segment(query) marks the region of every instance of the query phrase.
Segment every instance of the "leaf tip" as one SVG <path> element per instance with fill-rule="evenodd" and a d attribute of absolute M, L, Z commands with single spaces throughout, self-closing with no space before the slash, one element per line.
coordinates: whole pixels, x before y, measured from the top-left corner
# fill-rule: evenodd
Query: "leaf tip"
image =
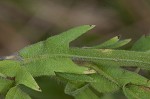
<path fill-rule="evenodd" d="M 97 25 L 88 25 L 92 28 L 93 28 Z"/>

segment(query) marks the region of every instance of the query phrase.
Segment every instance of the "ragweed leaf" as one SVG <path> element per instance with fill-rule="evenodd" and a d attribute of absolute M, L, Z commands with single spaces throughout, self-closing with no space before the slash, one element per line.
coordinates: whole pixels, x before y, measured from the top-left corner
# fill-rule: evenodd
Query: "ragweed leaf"
<path fill-rule="evenodd" d="M 84 72 L 84 71 L 88 69 L 84 67 L 80 67 L 73 63 L 71 59 L 63 58 L 64 56 L 60 54 L 68 53 L 69 48 L 69 44 L 70 42 L 86 32 L 87 31 L 93 28 L 94 26 L 85 25 L 83 26 L 71 29 L 59 35 L 57 35 L 47 39 L 46 41 L 40 42 L 36 44 L 25 48 L 19 52 L 19 56 L 20 54 L 23 60 L 24 60 L 23 63 L 22 63 L 33 76 L 50 75 L 55 75 L 54 71 L 59 72 L 65 72 L 80 73 L 80 74 Z M 59 55 L 59 57 L 56 56 Z"/>
<path fill-rule="evenodd" d="M 62 34 L 51 37 L 46 40 L 29 46 L 19 51 L 19 59 L 11 60 L 4 60 L 0 62 L 0 74 L 5 76 L 16 78 L 12 80 L 16 86 L 10 89 L 7 95 L 6 94 L 6 99 L 10 99 L 12 97 L 18 99 L 25 97 L 25 99 L 29 99 L 31 98 L 18 87 L 19 83 L 24 85 L 35 90 L 39 91 L 39 88 L 33 77 L 44 76 L 42 75 L 51 76 L 57 76 L 64 79 L 68 81 L 65 91 L 65 93 L 72 95 L 77 99 L 99 99 L 96 92 L 105 93 L 109 92 L 113 92 L 122 88 L 127 96 L 128 97 L 134 97 L 135 95 L 130 94 L 131 89 L 139 88 L 139 86 L 144 86 L 143 92 L 145 92 L 144 88 L 145 89 L 150 87 L 150 83 L 148 79 L 137 74 L 136 73 L 121 69 L 120 66 L 136 66 L 145 69 L 150 70 L 150 53 L 146 52 L 141 52 L 121 50 L 104 49 L 107 48 L 118 48 L 128 43 L 130 39 L 120 41 L 117 37 L 112 38 L 111 40 L 107 41 L 100 45 L 93 47 L 85 49 L 86 48 L 70 48 L 69 43 L 86 32 L 95 26 L 84 25 L 79 27 L 74 28 L 62 33 Z M 77 61 L 84 62 L 92 65 L 89 66 L 81 65 L 75 62 Z M 134 48 L 136 49 L 142 45 L 136 45 L 139 46 Z M 147 51 L 149 47 L 144 47 Z M 92 70 L 96 72 L 88 72 L 92 69 Z M 145 42 L 145 39 L 139 42 Z M 130 82 L 133 85 L 129 85 Z M 136 92 L 142 95 L 140 92 Z M 146 95 L 150 93 L 146 93 Z"/>

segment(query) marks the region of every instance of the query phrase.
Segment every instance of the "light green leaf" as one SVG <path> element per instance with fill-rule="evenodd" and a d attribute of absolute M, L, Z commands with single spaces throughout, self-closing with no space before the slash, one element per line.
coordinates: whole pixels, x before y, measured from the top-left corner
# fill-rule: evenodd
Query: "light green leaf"
<path fill-rule="evenodd" d="M 6 95 L 6 98 L 4 99 L 31 99 L 29 95 L 24 92 L 17 86 L 16 86 L 12 88 L 11 88 Z"/>
<path fill-rule="evenodd" d="M 123 88 L 123 91 L 127 98 L 130 99 L 149 99 L 150 95 L 150 87 L 148 87 L 140 85 L 135 85 L 131 83 L 126 84 Z"/>
<path fill-rule="evenodd" d="M 131 49 L 131 50 L 142 51 L 149 51 L 150 49 L 150 36 L 142 36 L 139 40 L 135 42 L 135 43 Z"/>
<path fill-rule="evenodd" d="M 39 88 L 33 77 L 44 76 L 42 75 L 53 76 L 58 76 L 64 79 L 69 81 L 69 83 L 74 83 L 66 86 L 65 93 L 75 96 L 76 99 L 94 99 L 98 99 L 98 96 L 94 92 L 94 91 L 89 88 L 93 87 L 95 91 L 101 92 L 99 93 L 113 92 L 125 86 L 125 90 L 128 95 L 128 89 L 136 87 L 125 85 L 129 83 L 134 84 L 139 87 L 140 86 L 144 86 L 149 88 L 150 82 L 146 78 L 139 75 L 135 73 L 125 70 L 121 69 L 120 66 L 136 66 L 141 68 L 150 70 L 150 53 L 144 52 L 129 51 L 123 50 L 101 49 L 96 48 L 117 48 L 122 46 L 128 43 L 130 39 L 120 41 L 117 37 L 113 38 L 110 40 L 105 42 L 101 45 L 95 46 L 96 47 L 91 49 L 77 48 L 69 48 L 69 43 L 86 32 L 95 26 L 84 25 L 79 27 L 74 28 L 62 33 L 62 34 L 51 37 L 46 40 L 29 46 L 19 51 L 19 55 L 21 58 L 21 60 L 8 60 L 0 61 L 0 73 L 9 77 L 15 77 L 15 84 L 17 85 L 22 84 L 35 90 L 39 90 Z M 8 93 L 6 97 L 13 97 L 12 95 L 18 99 L 22 95 L 28 98 L 30 97 L 23 92 L 22 92 L 19 87 L 13 87 Z M 78 61 L 85 62 L 94 65 L 88 66 L 82 66 L 72 61 Z M 86 74 L 90 67 L 97 72 L 94 74 Z M 87 89 L 86 85 L 91 85 Z"/>

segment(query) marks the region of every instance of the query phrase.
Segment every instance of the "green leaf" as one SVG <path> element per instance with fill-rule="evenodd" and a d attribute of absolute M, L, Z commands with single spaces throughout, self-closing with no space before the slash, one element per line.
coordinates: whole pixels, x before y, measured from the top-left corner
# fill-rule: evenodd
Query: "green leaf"
<path fill-rule="evenodd" d="M 130 99 L 149 99 L 150 95 L 150 87 L 148 87 L 140 85 L 136 85 L 129 83 L 127 84 L 123 87 L 123 91 L 127 98 Z"/>
<path fill-rule="evenodd" d="M 15 85 L 19 85 L 22 84 L 26 86 L 35 90 L 39 91 L 39 88 L 33 77 L 44 76 L 42 75 L 53 76 L 58 76 L 69 82 L 66 87 L 65 93 L 75 96 L 76 99 L 99 99 L 96 93 L 97 91 L 101 93 L 113 92 L 120 89 L 124 87 L 126 94 L 132 97 L 129 93 L 128 89 L 136 88 L 140 86 L 144 86 L 144 89 L 150 87 L 150 82 L 145 78 L 136 73 L 121 69 L 120 66 L 136 66 L 141 68 L 150 70 L 150 53 L 146 52 L 141 52 L 121 50 L 103 49 L 97 49 L 100 48 L 118 48 L 128 43 L 130 39 L 120 41 L 117 37 L 112 38 L 111 40 L 107 41 L 100 45 L 96 46 L 91 49 L 77 48 L 69 48 L 69 43 L 86 32 L 95 26 L 84 25 L 79 27 L 74 28 L 62 33 L 62 34 L 51 37 L 46 40 L 29 46 L 19 51 L 20 60 L 8 60 L 0 61 L 0 73 L 5 76 L 11 77 L 15 77 Z M 18 86 L 11 88 L 6 96 L 8 99 L 11 97 L 17 97 L 17 99 L 24 96 L 28 99 L 30 97 L 23 92 Z M 82 66 L 82 62 L 85 63 L 92 64 L 89 66 Z M 93 72 L 94 74 L 89 73 L 89 68 L 97 72 Z M 78 65 L 77 61 L 81 62 Z M 127 84 L 132 83 L 132 86 Z M 146 46 L 145 49 L 149 49 Z M 145 43 L 145 38 L 144 41 Z M 144 45 L 140 46 L 141 47 Z"/>
<path fill-rule="evenodd" d="M 128 51 L 122 50 L 101 49 L 82 49 L 72 48 L 69 53 L 70 54 L 57 54 L 45 55 L 37 56 L 36 58 L 32 57 L 27 59 L 24 59 L 24 65 L 27 69 L 33 76 L 48 75 L 55 75 L 54 71 L 59 72 L 64 72 L 62 71 L 73 73 L 78 73 L 80 74 L 87 70 L 85 67 L 78 66 L 71 61 L 72 60 L 67 58 L 69 58 L 78 59 L 76 60 L 82 59 L 80 60 L 84 59 L 86 61 L 93 61 L 98 60 L 100 61 L 102 65 L 121 66 L 137 66 L 146 69 L 150 69 L 149 65 L 150 65 L 149 59 L 150 61 L 149 53 L 143 52 Z"/>
<path fill-rule="evenodd" d="M 38 43 L 25 48 L 20 51 L 19 52 L 19 56 L 20 54 L 23 60 L 23 62 L 22 63 L 33 76 L 50 75 L 55 75 L 54 71 L 59 72 L 61 72 L 66 71 L 64 72 L 78 73 L 80 74 L 84 72 L 84 71 L 88 69 L 85 67 L 80 67 L 77 65 L 73 63 L 71 59 L 63 58 L 63 56 L 61 56 L 61 53 L 68 53 L 69 48 L 69 44 L 70 42 L 86 32 L 87 31 L 93 28 L 94 26 L 93 26 L 86 25 L 82 26 L 74 28 L 62 33 L 63 34 L 57 35 L 47 39 L 46 41 L 40 42 Z M 57 55 L 60 55 L 58 58 Z"/>
<path fill-rule="evenodd" d="M 63 72 L 63 71 L 71 73 L 78 73 L 80 74 L 84 72 L 84 71 L 88 69 L 84 67 L 80 67 L 73 63 L 69 58 L 79 58 L 84 59 L 87 61 L 92 61 L 97 60 L 101 61 L 101 64 L 104 65 L 121 66 L 138 66 L 142 68 L 150 69 L 149 65 L 150 65 L 149 59 L 150 61 L 149 55 L 146 53 L 141 53 L 132 51 L 114 50 L 102 49 L 98 50 L 92 49 L 70 49 L 69 51 L 69 42 L 73 40 L 85 32 L 93 28 L 93 26 L 85 25 L 86 26 L 77 27 L 67 31 L 59 35 L 57 35 L 48 39 L 47 40 L 28 47 L 23 49 L 19 53 L 24 61 L 22 63 L 33 76 L 50 75 L 55 75 L 54 71 L 59 72 Z M 118 41 L 116 39 L 116 37 L 114 41 Z M 122 46 L 122 43 L 119 43 L 119 45 L 121 44 Z M 36 50 L 37 48 L 37 52 Z"/>
<path fill-rule="evenodd" d="M 1 93 L 6 93 L 13 85 L 14 82 L 13 81 L 2 78 L 0 78 L 0 93 L 3 94 Z"/>
<path fill-rule="evenodd" d="M 12 88 L 8 91 L 8 92 L 5 99 L 31 99 L 29 95 L 28 95 L 24 92 L 17 86 L 16 86 Z"/>
<path fill-rule="evenodd" d="M 135 43 L 131 49 L 131 50 L 142 51 L 149 51 L 150 49 L 150 36 L 142 36 L 139 40 L 135 42 Z"/>

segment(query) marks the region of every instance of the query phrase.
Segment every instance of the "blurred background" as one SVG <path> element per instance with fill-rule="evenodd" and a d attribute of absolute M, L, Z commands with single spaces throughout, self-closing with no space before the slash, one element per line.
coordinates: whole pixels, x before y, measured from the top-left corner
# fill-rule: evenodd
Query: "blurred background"
<path fill-rule="evenodd" d="M 150 0 L 0 0 L 0 56 L 9 55 L 30 44 L 35 43 L 39 41 L 44 40 L 49 37 L 62 32 L 73 27 L 82 25 L 87 24 L 92 25 L 93 23 L 97 27 L 72 43 L 73 46 L 89 46 L 97 44 L 117 35 L 121 35 L 121 39 L 132 38 L 131 44 L 137 40 L 140 36 L 144 35 L 148 35 L 150 32 Z M 50 99 L 48 98 L 56 99 L 60 99 L 54 93 L 59 91 L 61 93 L 60 97 L 66 97 L 63 99 L 70 99 L 70 97 L 63 94 L 63 85 L 60 84 L 56 85 L 57 83 L 48 78 L 36 78 L 42 88 L 46 88 L 46 92 L 44 89 L 43 93 L 38 94 L 33 92 L 32 96 L 36 99 Z M 51 92 L 48 90 L 52 88 L 56 89 Z M 53 88 L 59 85 L 60 88 Z"/>

